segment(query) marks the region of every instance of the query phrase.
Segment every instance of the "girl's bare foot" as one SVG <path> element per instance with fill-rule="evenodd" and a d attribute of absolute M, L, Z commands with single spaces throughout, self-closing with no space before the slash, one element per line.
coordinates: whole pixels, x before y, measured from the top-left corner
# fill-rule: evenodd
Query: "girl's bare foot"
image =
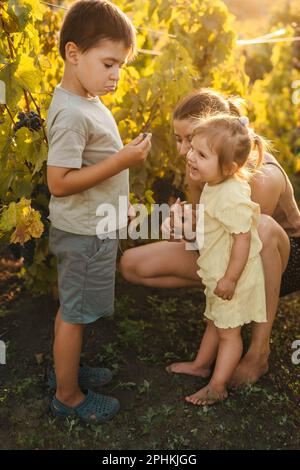
<path fill-rule="evenodd" d="M 226 389 L 216 390 L 209 384 L 208 385 L 204 387 L 192 395 L 185 397 L 186 401 L 195 405 L 200 405 L 204 406 L 207 405 L 211 405 L 224 400 L 228 397 L 228 393 Z"/>
<path fill-rule="evenodd" d="M 196 376 L 205 378 L 209 376 L 211 372 L 210 368 L 204 367 L 202 367 L 198 365 L 193 361 L 191 362 L 183 362 L 173 363 L 170 365 L 166 367 L 166 371 L 170 373 L 179 373 Z"/>

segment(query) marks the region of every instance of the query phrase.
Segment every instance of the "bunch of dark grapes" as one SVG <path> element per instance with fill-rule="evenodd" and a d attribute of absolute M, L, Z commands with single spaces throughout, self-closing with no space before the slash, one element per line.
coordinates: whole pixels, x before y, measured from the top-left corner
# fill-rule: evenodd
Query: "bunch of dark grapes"
<path fill-rule="evenodd" d="M 17 116 L 19 121 L 15 124 L 14 129 L 15 132 L 20 129 L 24 127 L 25 127 L 32 131 L 37 131 L 41 129 L 43 120 L 40 118 L 38 114 L 33 111 L 31 111 L 27 113 L 23 112 L 19 112 Z"/>
<path fill-rule="evenodd" d="M 47 197 L 48 198 L 50 198 L 51 194 L 50 193 L 47 185 L 45 184 L 37 184 L 34 189 L 31 195 L 32 200 L 33 199 L 38 198 L 38 197 L 40 194 Z M 37 210 L 41 209 L 38 206 Z"/>
<path fill-rule="evenodd" d="M 44 230 L 42 234 L 41 238 L 46 237 L 48 236 L 49 232 L 49 222 L 48 218 L 49 214 L 49 210 L 48 207 L 44 207 L 44 205 L 40 204 L 35 200 L 33 200 L 31 204 L 31 207 L 40 213 L 41 218 L 41 222 L 42 222 L 44 226 Z M 31 197 L 37 197 L 36 194 L 43 194 L 49 197 L 50 195 L 47 185 L 41 184 L 43 185 L 37 185 Z"/>
<path fill-rule="evenodd" d="M 13 243 L 8 246 L 8 247 L 13 259 L 13 260 L 18 261 L 22 256 L 22 248 L 20 244 L 18 243 Z"/>
<path fill-rule="evenodd" d="M 8 247 L 13 259 L 17 261 L 22 257 L 23 257 L 23 263 L 25 267 L 30 267 L 33 263 L 35 251 L 35 241 L 32 238 L 23 245 L 19 243 L 13 243 L 8 246 Z"/>

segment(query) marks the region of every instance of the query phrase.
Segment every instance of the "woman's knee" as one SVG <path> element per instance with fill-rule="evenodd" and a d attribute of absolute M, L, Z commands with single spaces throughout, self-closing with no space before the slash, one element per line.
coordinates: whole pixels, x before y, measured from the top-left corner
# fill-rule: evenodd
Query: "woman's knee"
<path fill-rule="evenodd" d="M 153 260 L 156 260 L 157 255 L 154 249 L 153 251 L 153 246 L 142 246 L 140 247 L 131 248 L 125 251 L 120 260 L 119 267 L 121 273 L 124 278 L 128 281 L 135 284 L 143 284 L 145 279 L 158 276 L 157 268 L 159 267 L 159 261 L 154 264 L 155 270 L 153 267 L 149 266 Z"/>
<path fill-rule="evenodd" d="M 262 214 L 258 229 L 259 236 L 263 244 L 262 253 L 278 250 L 281 258 L 283 271 L 287 264 L 289 256 L 290 248 L 290 242 L 288 236 L 282 227 L 270 216 Z"/>
<path fill-rule="evenodd" d="M 125 251 L 120 260 L 119 267 L 119 269 L 121 273 L 124 278 L 125 279 L 130 282 L 135 282 L 137 279 L 137 265 L 136 257 L 134 252 L 134 248 Z"/>
<path fill-rule="evenodd" d="M 259 224 L 258 229 L 259 236 L 263 244 L 263 247 L 268 246 L 272 243 L 276 244 L 276 243 L 278 236 L 280 227 L 277 223 L 271 216 L 262 213 Z"/>
<path fill-rule="evenodd" d="M 289 243 L 290 245 L 289 239 L 286 233 L 282 227 L 270 216 L 262 214 L 258 229 L 259 236 L 263 244 L 263 248 L 269 247 L 276 247 L 280 249 L 283 245 L 289 251 Z"/>

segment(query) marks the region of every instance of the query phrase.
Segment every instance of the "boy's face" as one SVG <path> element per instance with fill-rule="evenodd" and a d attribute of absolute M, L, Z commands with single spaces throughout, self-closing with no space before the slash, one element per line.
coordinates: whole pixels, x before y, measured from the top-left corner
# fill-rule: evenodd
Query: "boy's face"
<path fill-rule="evenodd" d="M 83 53 L 74 44 L 75 50 L 74 55 L 67 56 L 67 60 L 73 65 L 73 71 L 78 85 L 82 90 L 83 96 L 103 96 L 110 92 L 115 91 L 117 85 L 120 77 L 120 69 L 126 62 L 130 51 L 126 47 L 123 42 L 116 42 L 108 39 L 104 39 L 96 46 Z"/>
<path fill-rule="evenodd" d="M 189 169 L 189 177 L 194 181 L 204 183 L 202 182 L 207 182 L 209 184 L 216 184 L 220 182 L 224 179 L 219 164 L 218 156 L 208 147 L 205 137 L 197 135 L 192 138 L 191 144 L 191 148 L 187 155 L 187 161 Z"/>

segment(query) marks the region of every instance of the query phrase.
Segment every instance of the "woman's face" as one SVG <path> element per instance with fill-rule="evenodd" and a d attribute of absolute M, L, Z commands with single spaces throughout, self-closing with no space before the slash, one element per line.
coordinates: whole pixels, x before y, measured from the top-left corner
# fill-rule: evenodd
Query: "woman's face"
<path fill-rule="evenodd" d="M 191 141 L 192 133 L 197 124 L 193 121 L 188 119 L 178 120 L 173 120 L 174 134 L 176 141 L 177 145 L 177 149 L 180 156 L 186 156 L 189 151 L 191 147 Z"/>

